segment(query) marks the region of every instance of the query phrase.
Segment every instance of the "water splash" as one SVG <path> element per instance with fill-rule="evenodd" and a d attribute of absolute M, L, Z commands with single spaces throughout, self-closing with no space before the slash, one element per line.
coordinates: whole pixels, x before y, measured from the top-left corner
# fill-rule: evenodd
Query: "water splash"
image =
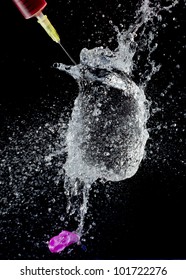
<path fill-rule="evenodd" d="M 148 137 L 148 133 L 146 127 L 146 122 L 148 118 L 148 104 L 143 90 L 139 88 L 136 84 L 123 73 L 120 73 L 115 69 L 110 70 L 96 67 L 87 69 L 86 65 L 79 64 L 80 66 L 71 67 L 69 71 L 75 70 L 76 80 L 78 70 L 80 70 L 78 79 L 80 88 L 80 92 L 75 102 L 72 114 L 72 118 L 69 124 L 66 139 L 68 157 L 64 167 L 67 176 L 72 179 L 78 178 L 85 182 L 91 183 L 100 178 L 113 181 L 119 181 L 134 176 L 143 157 L 145 144 Z M 86 51 L 88 58 L 98 56 L 98 59 L 105 59 L 102 48 L 97 48 L 91 51 Z M 85 55 L 85 50 L 83 50 L 83 62 Z"/>
<path fill-rule="evenodd" d="M 71 119 L 67 130 L 66 141 L 67 160 L 63 167 L 66 175 L 65 187 L 68 200 L 67 213 L 73 215 L 79 208 L 79 224 L 77 232 L 82 236 L 85 215 L 87 211 L 88 196 L 91 188 L 91 184 L 99 178 L 111 181 L 119 181 L 133 176 L 137 171 L 144 156 L 145 145 L 148 138 L 148 132 L 146 126 L 149 115 L 149 104 L 144 92 L 144 83 L 138 86 L 131 78 L 134 65 L 133 59 L 139 44 L 135 40 L 138 30 L 143 27 L 139 36 L 144 36 L 147 22 L 152 21 L 156 13 L 157 9 L 149 7 L 149 1 L 144 1 L 139 9 L 136 13 L 136 22 L 126 30 L 120 31 L 116 26 L 118 47 L 112 51 L 108 48 L 98 47 L 91 50 L 84 48 L 80 54 L 80 63 L 75 66 L 68 66 L 61 63 L 55 63 L 55 67 L 70 74 L 77 82 L 79 86 L 79 94 L 75 101 Z M 150 59 L 150 54 L 154 51 L 157 46 L 149 47 L 148 60 L 152 67 L 147 80 L 159 69 Z M 146 41 L 142 44 L 150 46 L 154 38 L 151 30 L 151 36 L 146 36 Z M 83 200 L 80 199 L 79 205 L 72 203 L 73 199 L 76 196 L 83 196 Z M 78 186 L 83 184 L 82 195 L 78 190 Z"/>
<path fill-rule="evenodd" d="M 80 54 L 80 63 L 75 66 L 68 66 L 61 63 L 56 63 L 54 67 L 69 74 L 75 79 L 79 86 L 79 94 L 75 101 L 73 110 L 66 137 L 66 150 L 68 155 L 66 162 L 63 167 L 68 180 L 65 181 L 65 187 L 68 200 L 67 213 L 73 215 L 79 207 L 80 224 L 78 228 L 80 236 L 83 232 L 83 228 L 84 218 L 87 211 L 88 196 L 91 188 L 91 184 L 99 178 L 102 178 L 108 181 L 117 181 L 124 180 L 133 176 L 137 171 L 144 156 L 146 142 L 149 136 L 146 126 L 149 115 L 149 109 L 150 103 L 147 99 L 144 92 L 148 82 L 156 72 L 160 70 L 160 65 L 156 65 L 155 61 L 151 59 L 152 54 L 156 49 L 158 44 L 154 42 L 157 23 L 162 19 L 160 11 L 164 10 L 168 11 L 179 2 L 175 0 L 171 5 L 162 8 L 159 3 L 155 6 L 148 0 L 144 0 L 136 12 L 135 18 L 135 22 L 129 26 L 128 30 L 119 31 L 118 27 L 113 27 L 117 34 L 117 41 L 118 45 L 116 49 L 112 50 L 108 48 L 98 47 L 90 50 L 83 48 Z M 138 67 L 137 63 L 134 58 L 139 49 L 147 52 L 146 61 L 146 69 L 139 81 L 138 86 L 133 80 L 133 73 Z M 71 203 L 72 198 L 78 194 L 83 196 L 83 201 L 78 206 Z M 80 193 L 77 186 L 82 184 L 84 186 Z"/>
<path fill-rule="evenodd" d="M 79 86 L 79 94 L 75 101 L 70 121 L 64 121 L 63 115 L 57 125 L 47 124 L 37 129 L 33 127 L 30 132 L 18 138 L 16 134 L 2 153 L 3 159 L 0 171 L 6 179 L 2 179 L 1 184 L 5 181 L 13 193 L 15 201 L 12 201 L 12 196 L 3 195 L 4 213 L 19 211 L 20 205 L 24 204 L 28 207 L 38 207 L 33 194 L 38 195 L 47 183 L 51 188 L 52 182 L 56 187 L 64 178 L 64 188 L 67 201 L 66 213 L 64 219 L 61 219 L 63 228 L 68 228 L 70 219 L 74 219 L 76 223 L 76 231 L 80 237 L 85 233 L 85 220 L 88 209 L 88 202 L 92 183 L 101 178 L 112 181 L 119 181 L 131 177 L 136 173 L 145 154 L 145 146 L 148 139 L 147 121 L 149 117 L 149 108 L 150 104 L 145 95 L 145 90 L 148 82 L 160 68 L 152 58 L 152 54 L 158 46 L 155 39 L 159 22 L 161 22 L 161 11 L 170 11 L 179 1 L 174 1 L 168 7 L 161 7 L 159 3 L 153 5 L 149 0 L 144 0 L 136 12 L 134 23 L 129 26 L 128 30 L 121 30 L 113 25 L 113 30 L 116 34 L 117 48 L 113 50 L 101 47 L 90 50 L 84 48 L 80 54 L 80 64 L 76 66 L 69 66 L 56 62 L 55 67 L 71 75 L 77 82 Z M 144 72 L 138 71 L 144 51 L 145 59 Z M 44 196 L 49 196 L 48 188 Z M 51 202 L 56 203 L 53 196 Z M 31 186 L 28 192 L 27 185 Z M 6 187 L 2 192 L 7 192 Z M 56 223 L 54 228 L 60 225 Z M 63 208 L 60 212 L 65 212 Z M 51 216 L 51 207 L 49 211 Z"/>

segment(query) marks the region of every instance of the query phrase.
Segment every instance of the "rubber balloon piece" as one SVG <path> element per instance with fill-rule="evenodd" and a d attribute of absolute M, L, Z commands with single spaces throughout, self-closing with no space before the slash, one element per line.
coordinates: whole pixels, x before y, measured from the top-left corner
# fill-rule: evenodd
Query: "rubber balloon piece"
<path fill-rule="evenodd" d="M 80 237 L 77 233 L 73 232 L 68 232 L 70 231 L 63 230 L 63 231 L 59 233 L 60 234 L 51 238 L 48 245 L 49 249 L 52 253 L 58 253 L 62 251 L 67 247 L 74 243 L 76 243 L 80 241 Z"/>

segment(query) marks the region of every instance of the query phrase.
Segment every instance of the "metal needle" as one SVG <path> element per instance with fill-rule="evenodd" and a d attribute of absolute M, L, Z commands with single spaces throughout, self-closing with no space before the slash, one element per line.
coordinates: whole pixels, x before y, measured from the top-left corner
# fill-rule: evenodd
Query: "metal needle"
<path fill-rule="evenodd" d="M 66 54 L 69 58 L 71 61 L 71 63 L 72 61 L 75 66 L 76 64 L 76 63 L 70 55 L 63 46 L 60 42 L 60 40 L 58 43 Z"/>

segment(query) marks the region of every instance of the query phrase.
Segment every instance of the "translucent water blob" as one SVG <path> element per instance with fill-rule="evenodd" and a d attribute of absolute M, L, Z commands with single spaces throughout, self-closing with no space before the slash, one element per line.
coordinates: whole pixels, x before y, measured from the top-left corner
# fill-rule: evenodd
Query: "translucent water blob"
<path fill-rule="evenodd" d="M 144 154 L 145 145 L 148 138 L 148 133 L 146 128 L 146 124 L 148 117 L 148 102 L 144 93 L 143 89 L 136 85 L 126 73 L 121 71 L 121 64 L 119 68 L 116 59 L 116 55 L 108 49 L 99 48 L 95 48 L 91 50 L 83 49 L 80 55 L 80 64 L 75 66 L 67 67 L 62 64 L 56 65 L 60 70 L 64 70 L 75 78 L 79 85 L 79 94 L 75 102 L 66 138 L 68 157 L 64 167 L 67 175 L 72 179 L 78 178 L 85 182 L 89 181 L 89 183 L 101 178 L 112 181 L 119 181 L 133 176 L 138 169 Z"/>

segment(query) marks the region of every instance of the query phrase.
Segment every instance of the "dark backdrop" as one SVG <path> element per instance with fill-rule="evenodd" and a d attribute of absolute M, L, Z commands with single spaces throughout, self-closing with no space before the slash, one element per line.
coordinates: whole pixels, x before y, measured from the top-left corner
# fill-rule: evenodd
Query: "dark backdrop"
<path fill-rule="evenodd" d="M 65 203 L 63 196 L 63 185 L 46 185 L 44 189 L 36 187 L 38 195 L 34 197 L 34 208 L 31 196 L 36 190 L 28 192 L 27 188 L 23 192 L 23 200 L 16 207 L 15 211 L 2 211 L 1 230 L 1 259 L 134 259 L 180 259 L 185 258 L 185 238 L 186 234 L 185 225 L 185 171 L 184 167 L 185 153 L 185 126 L 184 117 L 185 101 L 184 97 L 186 88 L 184 67 L 185 51 L 185 5 L 183 0 L 169 13 L 164 13 L 164 18 L 158 29 L 159 34 L 156 40 L 159 45 L 154 55 L 155 60 L 162 65 L 161 70 L 153 77 L 146 90 L 147 98 L 152 101 L 151 114 L 148 124 L 150 135 L 146 148 L 146 156 L 135 176 L 122 182 L 105 184 L 99 183 L 92 190 L 90 194 L 89 207 L 90 214 L 87 218 L 87 223 L 96 223 L 85 239 L 86 250 L 79 246 L 74 246 L 71 252 L 67 251 L 59 255 L 53 255 L 49 252 L 45 242 L 47 238 L 61 229 L 62 225 L 58 224 L 61 204 Z M 0 143 L 2 151 L 9 145 L 13 132 L 21 130 L 23 134 L 33 127 L 38 127 L 46 122 L 57 123 L 63 108 L 67 106 L 70 113 L 78 91 L 77 86 L 73 80 L 64 73 L 60 73 L 51 67 L 56 62 L 70 63 L 68 59 L 58 46 L 45 33 L 37 23 L 35 19 L 25 20 L 14 6 L 11 0 L 1 1 L 0 8 L 1 39 L 0 48 L 1 87 L 0 92 L 0 114 L 1 136 Z M 79 53 L 83 47 L 91 48 L 102 45 L 112 48 L 116 46 L 115 35 L 109 21 L 112 20 L 115 25 L 123 24 L 127 28 L 133 17 L 136 7 L 137 1 L 79 0 L 73 1 L 49 0 L 45 12 L 60 34 L 61 40 L 76 62 L 79 62 Z M 5 204 L 12 200 L 11 186 L 7 187 L 6 183 L 6 171 L 2 169 L 1 176 L 1 195 L 2 201 L 8 192 L 9 199 Z M 48 212 L 52 197 L 56 197 L 52 213 Z M 165 4 L 172 1 L 161 1 Z M 3 151 L 0 159 L 3 161 Z"/>

